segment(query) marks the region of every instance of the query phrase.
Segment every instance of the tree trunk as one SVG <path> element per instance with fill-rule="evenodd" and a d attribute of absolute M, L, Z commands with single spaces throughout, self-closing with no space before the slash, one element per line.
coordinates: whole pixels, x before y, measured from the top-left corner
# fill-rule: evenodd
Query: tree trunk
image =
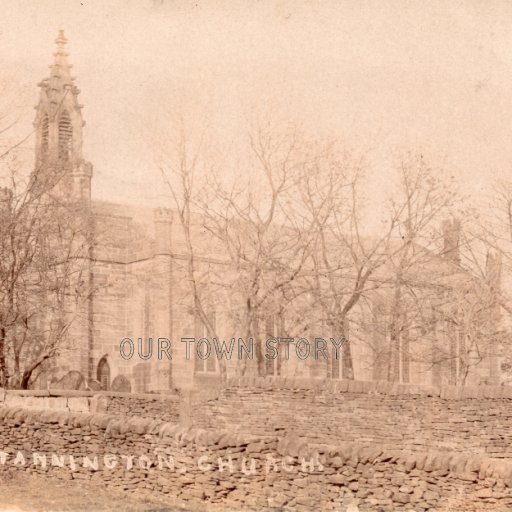
<path fill-rule="evenodd" d="M 342 321 L 337 330 L 341 332 L 341 336 L 346 340 L 342 347 L 342 360 L 341 377 L 344 379 L 354 380 L 353 354 L 352 354 L 350 341 L 349 334 L 349 327 L 348 320 L 346 316 L 344 316 Z"/>
<path fill-rule="evenodd" d="M 352 380 L 354 380 L 354 376 L 353 359 L 351 349 L 350 341 L 348 338 L 346 342 L 343 346 L 342 351 L 342 378 Z"/>
<path fill-rule="evenodd" d="M 29 385 L 30 380 L 32 373 L 32 371 L 25 371 L 23 374 L 20 384 L 20 389 L 25 390 L 27 390 Z"/>
<path fill-rule="evenodd" d="M 388 367 L 388 381 L 393 382 L 398 382 L 400 379 L 400 337 L 396 325 L 391 325 L 390 342 L 390 351 Z"/>
<path fill-rule="evenodd" d="M 9 378 L 6 357 L 6 332 L 5 327 L 2 326 L 0 329 L 0 387 L 7 388 L 9 383 Z"/>

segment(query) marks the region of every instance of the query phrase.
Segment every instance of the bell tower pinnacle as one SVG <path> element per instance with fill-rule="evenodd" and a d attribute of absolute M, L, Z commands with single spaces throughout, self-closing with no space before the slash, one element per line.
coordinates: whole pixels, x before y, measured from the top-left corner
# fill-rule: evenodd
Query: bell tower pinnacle
<path fill-rule="evenodd" d="M 50 67 L 50 76 L 39 83 L 40 95 L 34 126 L 36 130 L 36 173 L 51 173 L 58 176 L 58 187 L 69 199 L 90 201 L 90 194 L 92 171 L 92 165 L 82 159 L 83 128 L 84 124 L 81 111 L 82 107 L 79 103 L 78 98 L 80 91 L 74 83 L 75 78 L 70 75 L 72 66 L 68 61 L 68 54 L 66 50 L 67 39 L 61 29 L 55 42 L 57 46 L 53 63 Z"/>

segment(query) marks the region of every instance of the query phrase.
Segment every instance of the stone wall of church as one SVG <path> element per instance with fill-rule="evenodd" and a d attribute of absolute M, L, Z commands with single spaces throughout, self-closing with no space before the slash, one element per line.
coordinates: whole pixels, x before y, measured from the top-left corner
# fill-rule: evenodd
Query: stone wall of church
<path fill-rule="evenodd" d="M 170 231 L 167 235 L 167 244 L 155 243 L 154 236 L 156 232 L 161 237 L 166 233 L 159 226 L 164 225 L 170 229 L 170 220 L 150 210 L 150 215 L 145 224 L 127 207 L 106 203 L 94 204 L 96 244 L 93 252 L 92 281 L 94 292 L 90 302 L 91 340 L 89 346 L 89 365 L 87 379 L 100 380 L 99 365 L 102 360 L 107 361 L 108 375 L 104 380 L 108 389 L 116 377 L 121 376 L 126 378 L 133 392 L 140 393 L 172 389 L 172 370 L 169 362 L 144 361 L 141 357 L 132 357 L 129 361 L 120 356 L 120 341 L 127 337 L 134 340 L 160 336 L 169 337 L 172 326 L 172 259 L 168 251 Z M 151 224 L 154 219 L 156 227 Z"/>
<path fill-rule="evenodd" d="M 78 370 L 89 380 L 100 380 L 100 369 L 109 374 L 101 376 L 110 386 L 116 377 L 121 376 L 127 379 L 133 392 L 163 391 L 175 388 L 185 389 L 206 385 L 218 379 L 219 362 L 213 361 L 198 372 L 198 366 L 185 358 L 185 346 L 178 341 L 183 337 L 205 335 L 203 327 L 199 335 L 193 310 L 193 296 L 187 273 L 183 232 L 169 209 L 140 209 L 108 203 L 93 202 L 96 243 L 94 247 L 91 284 L 95 292 L 82 316 L 76 323 L 73 343 L 76 348 L 66 353 L 58 362 L 59 376 L 70 370 Z M 206 305 L 207 313 L 215 313 L 219 337 L 244 336 L 236 324 L 237 309 L 236 290 L 222 288 L 221 284 L 231 270 L 211 259 L 214 253 L 201 225 L 198 221 L 194 226 L 194 234 L 205 247 L 205 252 L 196 261 L 197 270 L 203 270 L 216 281 L 215 293 L 205 295 L 213 297 L 211 303 Z M 382 325 L 368 324 L 368 312 L 356 308 L 353 314 L 358 316 L 349 332 L 356 379 L 386 378 L 386 354 L 380 354 L 377 350 L 387 346 Z M 164 337 L 172 341 L 174 351 L 173 361 L 153 359 L 146 361 L 136 355 L 128 361 L 122 358 L 119 351 L 121 340 L 127 337 L 133 340 Z M 342 374 L 340 361 L 336 372 L 330 362 L 298 361 L 292 360 L 279 365 L 275 364 L 274 373 L 286 377 L 324 378 L 333 374 Z M 419 358 L 408 358 L 403 363 L 404 381 L 425 384 L 433 381 L 432 365 L 428 361 L 430 353 Z M 275 335 L 302 336 L 303 332 L 288 332 L 294 327 L 286 325 L 286 334 L 277 328 Z M 229 376 L 237 373 L 236 360 L 227 365 Z M 312 328 L 311 337 L 320 335 L 320 329 Z M 482 364 L 481 371 L 489 373 L 488 365 Z M 266 322 L 263 318 L 260 323 L 263 330 Z M 357 325 L 367 324 L 366 331 Z M 256 372 L 256 363 L 250 371 Z M 411 347 L 417 353 L 418 347 Z M 260 333 L 265 339 L 266 333 Z"/>

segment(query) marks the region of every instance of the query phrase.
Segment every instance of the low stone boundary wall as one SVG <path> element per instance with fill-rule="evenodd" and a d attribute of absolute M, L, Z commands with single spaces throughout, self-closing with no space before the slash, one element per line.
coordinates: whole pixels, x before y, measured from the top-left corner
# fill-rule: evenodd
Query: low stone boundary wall
<path fill-rule="evenodd" d="M 494 458 L 512 459 L 512 399 L 505 396 L 511 389 L 503 387 L 477 389 L 425 388 L 414 386 L 400 386 L 381 383 L 349 381 L 314 381 L 299 379 L 248 378 L 228 380 L 228 387 L 220 391 L 215 399 L 202 403 L 191 410 L 191 424 L 206 429 L 223 428 L 249 432 L 256 435 L 272 435 L 286 433 L 298 433 L 315 443 L 366 442 L 387 449 L 399 448 L 427 452 L 438 449 L 457 453 L 478 454 Z"/>
<path fill-rule="evenodd" d="M 182 409 L 180 396 L 172 394 L 139 394 L 112 392 L 57 390 L 8 390 L 0 389 L 0 406 L 17 407 L 34 410 L 55 410 L 84 413 L 93 412 L 104 412 L 124 415 L 129 414 L 144 417 L 157 417 L 166 421 L 178 421 Z"/>
<path fill-rule="evenodd" d="M 0 472 L 23 472 L 43 474 L 48 477 L 102 481 L 105 485 L 190 507 L 208 504 L 212 508 L 239 510 L 344 510 L 357 503 L 358 510 L 405 511 L 423 512 L 428 511 L 512 510 L 512 462 L 450 453 L 423 453 L 381 449 L 356 443 L 341 443 L 337 445 L 313 445 L 296 436 L 253 436 L 222 431 L 207 431 L 149 419 L 121 417 L 102 414 L 84 414 L 2 407 L 0 411 Z"/>
<path fill-rule="evenodd" d="M 482 398 L 493 399 L 512 399 L 512 386 L 480 386 L 476 387 L 446 386 L 435 387 L 410 384 L 401 384 L 385 381 L 368 381 L 337 379 L 316 379 L 246 376 L 229 378 L 225 387 L 230 387 L 297 390 L 314 390 L 329 393 L 362 393 L 394 396 L 411 395 L 437 397 L 448 400 L 478 399 Z"/>

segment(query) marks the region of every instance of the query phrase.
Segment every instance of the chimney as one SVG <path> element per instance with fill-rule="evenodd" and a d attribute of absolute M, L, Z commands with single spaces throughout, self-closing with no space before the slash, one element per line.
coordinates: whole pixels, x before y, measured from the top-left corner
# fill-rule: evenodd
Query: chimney
<path fill-rule="evenodd" d="M 486 260 L 486 279 L 488 284 L 493 292 L 498 293 L 500 289 L 502 264 L 501 257 L 500 253 L 494 253 L 488 252 Z"/>
<path fill-rule="evenodd" d="M 169 255 L 171 252 L 171 239 L 172 217 L 172 211 L 169 209 L 160 207 L 154 210 L 155 240 L 155 254 L 164 254 Z"/>
<path fill-rule="evenodd" d="M 452 219 L 443 221 L 443 231 L 444 245 L 443 256 L 447 259 L 457 264 L 460 264 L 460 255 L 459 246 L 460 240 L 461 224 L 459 219 Z"/>

